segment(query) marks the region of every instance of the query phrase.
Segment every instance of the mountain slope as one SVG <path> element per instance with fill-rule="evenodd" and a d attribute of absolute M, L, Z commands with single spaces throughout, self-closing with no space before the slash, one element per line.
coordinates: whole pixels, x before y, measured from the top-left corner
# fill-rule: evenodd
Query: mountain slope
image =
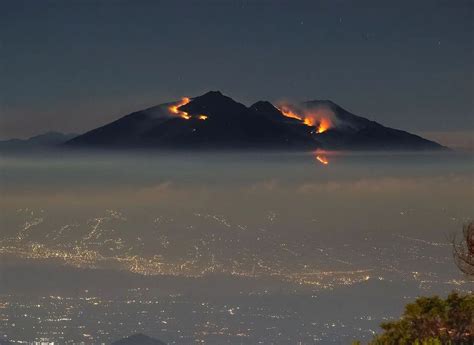
<path fill-rule="evenodd" d="M 65 134 L 57 132 L 49 132 L 42 134 L 25 139 L 12 139 L 8 140 L 0 141 L 0 150 L 22 150 L 43 149 L 55 147 L 64 143 L 68 141 L 77 136 L 77 134 Z"/>
<path fill-rule="evenodd" d="M 276 107 L 269 102 L 260 101 L 248 107 L 217 91 L 211 91 L 201 96 L 190 99 L 184 97 L 182 101 L 163 104 L 127 115 L 111 123 L 90 131 L 71 140 L 65 144 L 70 147 L 120 149 L 126 148 L 197 149 L 322 149 L 366 150 L 436 150 L 444 148 L 436 143 L 403 131 L 386 127 L 363 117 L 352 114 L 331 101 L 312 101 L 299 104 L 289 104 Z"/>
<path fill-rule="evenodd" d="M 203 148 L 210 149 L 233 148 L 304 148 L 311 149 L 319 147 L 317 140 L 311 133 L 313 129 L 297 121 L 290 121 L 268 102 L 262 109 L 258 104 L 249 108 L 216 91 L 212 91 L 195 98 L 178 108 L 178 114 L 174 114 L 169 110 L 170 103 L 159 105 L 154 109 L 160 109 L 159 114 L 150 114 L 145 110 L 130 114 L 104 126 L 86 133 L 68 142 L 67 146 L 86 147 L 117 148 L 186 148 L 190 149 Z"/>
<path fill-rule="evenodd" d="M 445 148 L 437 143 L 404 131 L 387 127 L 375 122 L 349 112 L 333 102 L 325 100 L 324 101 L 316 100 L 303 103 L 303 106 L 311 111 L 321 111 L 333 120 L 334 126 L 323 133 L 319 134 L 318 138 L 323 145 L 328 148 L 333 149 L 368 150 L 439 150 Z"/>

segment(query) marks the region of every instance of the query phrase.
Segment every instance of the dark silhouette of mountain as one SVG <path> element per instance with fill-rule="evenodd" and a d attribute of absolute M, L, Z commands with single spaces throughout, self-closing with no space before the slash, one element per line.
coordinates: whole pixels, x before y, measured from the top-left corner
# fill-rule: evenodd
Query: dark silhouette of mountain
<path fill-rule="evenodd" d="M 148 109 L 130 114 L 102 127 L 92 130 L 67 142 L 67 146 L 109 148 L 185 148 L 194 149 L 201 148 L 210 149 L 233 148 L 314 148 L 318 147 L 318 141 L 311 135 L 312 129 L 297 121 L 290 121 L 269 103 L 261 110 L 258 103 L 249 108 L 216 91 L 212 91 L 194 99 L 177 109 L 190 115 L 189 120 L 172 113 L 167 109 L 174 103 L 167 103 Z M 203 114 L 207 119 L 199 119 Z"/>
<path fill-rule="evenodd" d="M 0 141 L 0 150 L 22 150 L 41 149 L 55 147 L 64 143 L 73 138 L 77 136 L 77 134 L 65 134 L 57 132 L 49 132 L 42 134 L 25 139 L 12 139 L 8 140 Z"/>
<path fill-rule="evenodd" d="M 119 149 L 127 148 L 202 149 L 312 149 L 320 148 L 329 149 L 374 149 L 399 150 L 442 149 L 441 145 L 406 132 L 389 128 L 359 116 L 352 114 L 330 101 L 313 101 L 293 106 L 304 113 L 311 112 L 330 118 L 332 126 L 322 133 L 318 133 L 318 120 L 312 125 L 305 124 L 303 120 L 286 116 L 270 102 L 260 101 L 248 107 L 217 91 L 212 91 L 203 95 L 182 102 L 166 103 L 127 115 L 113 122 L 76 137 L 65 144 L 70 147 Z M 170 109 L 174 104 L 176 109 Z"/>
<path fill-rule="evenodd" d="M 374 121 L 369 120 L 363 117 L 352 114 L 338 105 L 328 100 L 316 100 L 303 103 L 303 107 L 317 112 L 319 110 L 328 115 L 334 123 L 334 126 L 323 133 L 318 134 L 318 138 L 323 145 L 330 149 L 374 150 L 437 150 L 446 148 L 433 141 L 428 140 L 416 135 L 400 130 L 386 127 Z"/>
<path fill-rule="evenodd" d="M 152 338 L 140 333 L 138 333 L 114 342 L 110 345 L 165 345 L 167 344 L 159 340 Z"/>

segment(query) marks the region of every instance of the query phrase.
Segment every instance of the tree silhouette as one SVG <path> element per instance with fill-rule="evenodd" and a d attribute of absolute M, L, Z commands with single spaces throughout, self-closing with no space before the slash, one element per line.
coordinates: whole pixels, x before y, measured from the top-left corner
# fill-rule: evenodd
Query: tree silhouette
<path fill-rule="evenodd" d="M 453 254 L 455 262 L 459 269 L 464 273 L 470 276 L 474 276 L 474 222 L 471 221 L 463 226 L 463 236 L 459 241 L 455 236 L 453 239 Z"/>
<path fill-rule="evenodd" d="M 413 302 L 407 305 L 403 314 L 399 320 L 383 323 L 381 326 L 384 332 L 373 339 L 368 345 L 442 345 L 446 344 L 453 345 L 469 345 L 474 344 L 474 296 L 472 293 L 464 295 L 460 295 L 454 292 L 444 299 L 437 296 L 429 297 L 420 297 Z"/>

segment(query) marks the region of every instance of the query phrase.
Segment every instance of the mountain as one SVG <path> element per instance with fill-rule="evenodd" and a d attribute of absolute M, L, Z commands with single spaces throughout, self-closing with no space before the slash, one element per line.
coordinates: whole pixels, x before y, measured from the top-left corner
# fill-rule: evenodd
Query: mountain
<path fill-rule="evenodd" d="M 51 148 L 65 143 L 73 138 L 77 136 L 77 134 L 65 134 L 57 132 L 48 132 L 43 134 L 31 137 L 27 139 L 12 139 L 8 140 L 0 141 L 0 150 L 14 150 L 12 151 L 21 150 L 29 150 Z"/>
<path fill-rule="evenodd" d="M 167 344 L 161 341 L 147 336 L 143 334 L 138 333 L 114 342 L 110 345 L 165 345 Z"/>
<path fill-rule="evenodd" d="M 437 150 L 446 148 L 434 142 L 402 130 L 390 128 L 360 116 L 354 115 L 333 102 L 325 100 L 323 101 L 316 100 L 305 102 L 302 106 L 310 112 L 321 112 L 333 122 L 333 126 L 322 133 L 318 134 L 318 139 L 326 147 L 332 149 L 373 150 Z"/>
<path fill-rule="evenodd" d="M 311 149 L 319 146 L 317 140 L 311 133 L 313 129 L 306 126 L 299 121 L 287 118 L 268 102 L 259 102 L 249 107 L 235 101 L 217 91 L 212 91 L 192 99 L 177 108 L 175 114 L 169 109 L 176 103 L 167 103 L 127 115 L 113 122 L 70 140 L 66 145 L 79 147 L 122 148 L 186 148 L 191 149 L 254 148 L 304 148 Z"/>
<path fill-rule="evenodd" d="M 189 149 L 327 149 L 343 149 L 430 150 L 443 149 L 441 145 L 406 132 L 386 127 L 362 117 L 352 114 L 331 101 L 312 101 L 299 104 L 284 104 L 277 107 L 266 101 L 260 101 L 248 107 L 217 91 L 211 91 L 201 96 L 163 104 L 129 114 L 113 122 L 73 138 L 66 143 L 67 147 L 114 149 L 135 148 Z"/>

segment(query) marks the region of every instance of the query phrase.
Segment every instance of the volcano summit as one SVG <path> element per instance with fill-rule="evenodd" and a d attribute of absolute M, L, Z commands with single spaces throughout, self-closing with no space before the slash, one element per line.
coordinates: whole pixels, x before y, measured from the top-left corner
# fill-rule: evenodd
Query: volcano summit
<path fill-rule="evenodd" d="M 217 91 L 212 91 L 194 98 L 184 98 L 180 101 L 166 103 L 132 113 L 106 125 L 92 130 L 67 141 L 64 145 L 72 147 L 117 149 L 133 148 L 192 149 L 307 149 L 380 150 L 437 150 L 445 148 L 438 144 L 407 132 L 386 127 L 378 123 L 350 113 L 331 101 L 311 101 L 298 104 L 285 104 L 276 106 L 266 101 L 260 101 L 248 107 Z"/>

